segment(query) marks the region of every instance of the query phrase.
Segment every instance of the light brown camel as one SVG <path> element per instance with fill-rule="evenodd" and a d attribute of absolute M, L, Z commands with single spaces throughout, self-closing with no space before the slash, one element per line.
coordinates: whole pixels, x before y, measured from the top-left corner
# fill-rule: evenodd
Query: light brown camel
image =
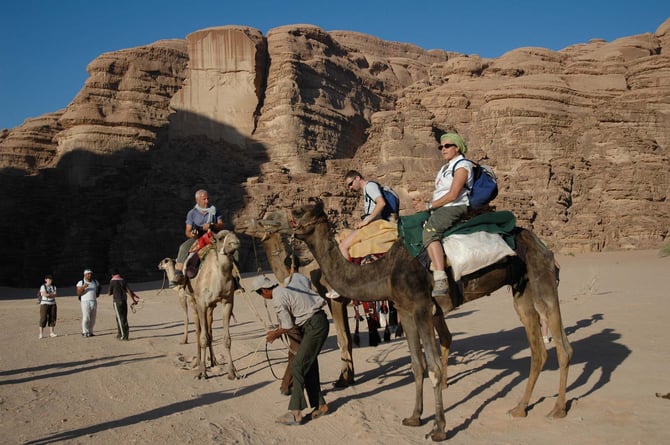
<path fill-rule="evenodd" d="M 206 352 L 209 348 L 211 366 L 217 365 L 212 345 L 212 333 L 213 311 L 217 304 L 222 301 L 223 309 L 223 340 L 227 364 L 228 378 L 232 380 L 238 377 L 233 361 L 231 350 L 230 323 L 234 302 L 235 282 L 234 273 L 235 265 L 233 256 L 240 246 L 239 238 L 232 231 L 223 230 L 214 235 L 212 242 L 212 249 L 203 259 L 197 275 L 191 279 L 187 279 L 183 289 L 185 293 L 191 295 L 195 303 L 197 350 L 197 364 L 199 371 L 198 378 L 207 378 L 206 365 Z"/>
<path fill-rule="evenodd" d="M 349 299 L 341 298 L 334 300 L 324 297 L 330 287 L 323 277 L 317 261 L 313 261 L 308 264 L 300 266 L 301 273 L 308 276 L 317 291 L 328 303 L 336 331 L 338 345 L 341 355 L 341 372 L 338 380 L 334 383 L 334 387 L 346 387 L 354 384 L 354 370 L 351 333 L 348 321 L 347 307 Z M 282 237 L 282 232 L 286 232 L 288 228 L 288 221 L 285 213 L 279 214 L 270 214 L 267 219 L 250 221 L 248 225 L 242 229 L 247 234 L 261 240 L 269 265 L 279 282 L 283 282 L 288 275 L 284 260 L 293 250 L 292 246 L 288 246 Z"/>
<path fill-rule="evenodd" d="M 414 408 L 410 417 L 403 419 L 403 425 L 420 426 L 423 407 L 423 375 L 427 366 L 435 397 L 435 421 L 430 437 L 436 441 L 446 439 L 445 424 L 441 390 L 442 370 L 446 371 L 446 361 L 452 339 L 443 315 L 461 303 L 487 295 L 506 284 L 512 286 L 514 307 L 524 325 L 531 349 L 531 362 L 529 378 L 524 392 L 519 402 L 509 413 L 516 417 L 524 417 L 534 386 L 548 355 L 541 339 L 540 317 L 546 318 L 555 337 L 560 372 L 558 398 L 549 416 L 560 418 L 566 415 L 566 390 L 568 369 L 572 351 L 563 327 L 558 298 L 556 269 L 552 252 L 530 231 L 519 228 L 516 238 L 518 256 L 509 257 L 494 265 L 462 278 L 464 297 L 460 299 L 453 282 L 451 295 L 437 301 L 439 306 L 434 305 L 431 297 L 433 282 L 431 273 L 405 248 L 402 240 L 398 240 L 381 260 L 365 265 L 354 265 L 343 258 L 330 231 L 328 221 L 321 201 L 292 210 L 290 223 L 297 238 L 306 242 L 320 266 L 324 275 L 335 290 L 344 295 L 357 295 L 360 301 L 371 301 L 388 298 L 394 302 L 402 318 L 409 346 L 416 391 Z M 437 330 L 442 348 L 443 364 L 440 364 L 434 340 L 433 327 Z"/>
<path fill-rule="evenodd" d="M 184 313 L 184 333 L 180 344 L 188 344 L 188 332 L 189 316 L 188 311 L 189 305 L 195 312 L 195 301 L 190 293 L 186 292 L 184 286 L 179 286 L 176 288 L 178 295 L 178 301 Z M 164 271 L 169 281 L 175 281 L 175 260 L 170 258 L 165 258 L 159 262 L 158 269 Z"/>

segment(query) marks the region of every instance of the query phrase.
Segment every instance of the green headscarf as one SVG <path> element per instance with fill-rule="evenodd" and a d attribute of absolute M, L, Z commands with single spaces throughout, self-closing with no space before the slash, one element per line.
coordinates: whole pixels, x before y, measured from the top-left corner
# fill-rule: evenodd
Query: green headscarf
<path fill-rule="evenodd" d="M 446 139 L 453 143 L 457 145 L 460 153 L 464 155 L 466 154 L 468 149 L 466 144 L 462 137 L 455 133 L 445 133 L 440 138 L 440 143 L 443 143 Z"/>

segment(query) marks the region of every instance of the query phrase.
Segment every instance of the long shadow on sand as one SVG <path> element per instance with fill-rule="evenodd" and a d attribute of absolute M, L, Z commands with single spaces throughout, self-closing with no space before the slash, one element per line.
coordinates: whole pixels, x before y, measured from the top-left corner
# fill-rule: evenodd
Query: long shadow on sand
<path fill-rule="evenodd" d="M 152 360 L 162 356 L 146 356 L 138 357 L 143 354 L 124 354 L 126 355 L 105 357 L 71 362 L 55 363 L 28 368 L 17 369 L 0 372 L 0 376 L 15 375 L 26 373 L 30 375 L 24 377 L 16 378 L 12 380 L 6 380 L 0 381 L 0 385 L 18 384 L 56 377 L 63 376 L 71 376 L 78 373 L 90 371 L 98 368 L 115 367 L 130 362 Z M 50 371 L 40 375 L 33 375 L 35 372 Z"/>
<path fill-rule="evenodd" d="M 267 383 L 261 383 L 238 390 L 234 389 L 207 393 L 191 399 L 177 402 L 154 409 L 142 413 L 134 414 L 115 420 L 101 423 L 69 431 L 62 432 L 38 439 L 25 442 L 25 445 L 44 445 L 60 441 L 67 441 L 96 434 L 106 430 L 125 427 L 131 425 L 138 424 L 142 422 L 149 421 L 203 406 L 210 405 L 231 399 L 239 395 L 250 393 L 266 384 Z"/>
<path fill-rule="evenodd" d="M 447 432 L 450 438 L 469 426 L 492 401 L 507 396 L 519 386 L 525 385 L 530 367 L 530 357 L 514 357 L 529 350 L 524 327 L 519 327 L 510 330 L 465 337 L 458 333 L 454 333 L 450 365 L 455 364 L 456 359 L 461 366 L 476 362 L 480 364 L 449 377 L 449 386 L 455 385 L 482 371 L 499 370 L 495 375 L 475 387 L 460 400 L 454 402 L 450 405 L 446 404 L 445 412 L 450 412 L 474 397 L 486 397 L 476 410 L 466 417 L 464 421 Z M 609 327 L 595 333 L 595 327 L 603 318 L 602 314 L 595 314 L 590 318 L 578 321 L 575 325 L 565 328 L 569 337 L 579 330 L 586 329 L 594 331 L 590 336 L 570 343 L 574 351 L 570 369 L 575 370 L 579 364 L 583 365 L 582 372 L 568 385 L 568 396 L 578 390 L 584 390 L 581 394 L 568 399 L 567 408 L 575 401 L 594 393 L 608 383 L 617 367 L 621 365 L 631 353 L 630 348 L 617 342 L 622 336 Z M 393 389 L 412 383 L 414 379 L 411 373 L 409 356 L 383 363 L 383 357 L 379 356 L 374 359 L 382 363 L 378 368 L 360 375 L 357 380 L 360 383 L 374 379 L 380 379 L 380 385 L 371 390 L 344 396 L 335 402 L 336 407 L 350 400 L 364 398 L 382 391 Z M 543 370 L 558 370 L 558 365 L 553 346 Z M 528 406 L 529 412 L 548 396 L 541 396 Z M 490 394 L 490 387 L 503 383 L 503 387 Z M 424 423 L 432 421 L 435 415 L 431 415 L 423 419 Z M 430 396 L 424 400 L 424 406 L 433 402 Z M 449 399 L 449 389 L 444 392 L 445 400 Z M 591 384 L 592 377 L 599 373 L 597 380 Z M 510 402 L 510 408 L 515 406 L 516 400 Z M 411 406 L 407 406 L 407 414 L 411 414 Z M 386 385 L 383 380 L 391 380 Z M 556 392 L 559 387 L 556 379 Z M 391 377 L 402 377 L 397 379 Z"/>

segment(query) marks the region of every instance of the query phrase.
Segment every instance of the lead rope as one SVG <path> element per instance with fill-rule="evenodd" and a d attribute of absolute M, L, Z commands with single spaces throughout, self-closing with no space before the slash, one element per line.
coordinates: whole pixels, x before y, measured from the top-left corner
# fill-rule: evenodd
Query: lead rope
<path fill-rule="evenodd" d="M 249 368 L 253 359 L 256 355 L 262 344 L 265 343 L 265 350 L 266 360 L 273 376 L 276 380 L 280 380 L 281 378 L 277 376 L 273 369 L 271 361 L 269 357 L 268 348 L 268 343 L 265 336 L 260 339 L 260 340 L 253 353 L 249 358 L 247 365 L 244 369 L 242 379 L 245 379 Z M 246 299 L 248 304 L 252 310 L 258 321 L 263 325 L 266 332 L 270 330 L 271 326 L 263 320 L 255 306 L 251 301 L 249 297 L 249 293 L 243 287 L 243 291 L 247 297 Z M 284 341 L 283 336 L 282 337 L 282 342 L 288 347 Z M 239 390 L 240 383 L 234 394 Z"/>

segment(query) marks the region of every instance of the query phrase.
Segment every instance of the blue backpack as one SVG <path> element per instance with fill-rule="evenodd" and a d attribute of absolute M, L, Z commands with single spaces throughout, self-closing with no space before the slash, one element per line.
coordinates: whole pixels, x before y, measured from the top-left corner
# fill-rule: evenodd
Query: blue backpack
<path fill-rule="evenodd" d="M 456 167 L 458 163 L 464 160 L 470 162 L 473 166 L 473 183 L 472 190 L 467 187 L 469 191 L 469 207 L 473 209 L 479 209 L 485 206 L 497 196 L 498 192 L 498 188 L 495 174 L 490 167 L 481 165 L 468 159 L 461 159 L 455 163 L 452 172 L 452 177 L 455 172 Z"/>
<path fill-rule="evenodd" d="M 398 194 L 393 190 L 389 187 L 381 185 L 375 181 L 367 181 L 375 183 L 378 186 L 385 201 L 385 205 L 383 209 L 381 214 L 381 218 L 388 221 L 392 214 L 399 214 L 400 203 Z M 372 200 L 370 196 L 366 192 L 366 199 Z"/>

